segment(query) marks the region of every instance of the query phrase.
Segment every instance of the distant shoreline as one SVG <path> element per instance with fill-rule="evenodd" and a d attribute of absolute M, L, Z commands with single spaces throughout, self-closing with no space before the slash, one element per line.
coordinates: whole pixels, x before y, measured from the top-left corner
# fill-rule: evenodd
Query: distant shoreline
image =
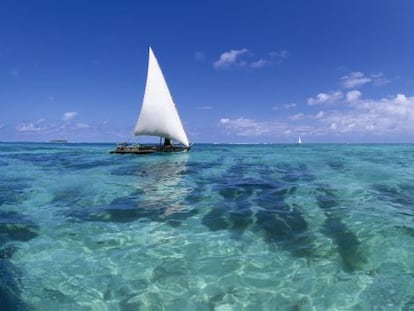
<path fill-rule="evenodd" d="M 49 140 L 50 143 L 68 143 L 68 141 L 63 139 L 56 139 L 52 140 Z"/>

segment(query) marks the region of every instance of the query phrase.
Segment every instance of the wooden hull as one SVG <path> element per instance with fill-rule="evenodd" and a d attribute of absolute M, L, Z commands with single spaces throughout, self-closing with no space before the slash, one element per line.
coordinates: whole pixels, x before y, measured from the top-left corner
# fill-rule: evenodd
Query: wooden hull
<path fill-rule="evenodd" d="M 111 154 L 115 153 L 116 154 L 135 154 L 139 155 L 157 153 L 167 153 L 186 152 L 190 150 L 191 146 L 187 147 L 175 146 L 167 146 L 159 145 L 157 146 L 119 146 L 114 150 L 110 151 Z"/>

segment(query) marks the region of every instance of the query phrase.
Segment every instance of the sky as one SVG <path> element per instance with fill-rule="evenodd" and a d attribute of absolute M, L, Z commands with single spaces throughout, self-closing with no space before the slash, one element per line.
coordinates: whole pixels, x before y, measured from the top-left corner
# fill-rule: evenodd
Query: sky
<path fill-rule="evenodd" d="M 0 141 L 47 141 L 53 139 L 65 139 L 72 142 L 117 142 L 130 140 L 140 110 L 145 86 L 149 45 L 153 49 L 164 74 L 190 141 L 194 143 L 295 143 L 300 135 L 304 143 L 414 143 L 414 0 L 256 0 L 164 1 L 156 0 L 126 1 L 92 0 L 86 1 L 0 0 Z"/>

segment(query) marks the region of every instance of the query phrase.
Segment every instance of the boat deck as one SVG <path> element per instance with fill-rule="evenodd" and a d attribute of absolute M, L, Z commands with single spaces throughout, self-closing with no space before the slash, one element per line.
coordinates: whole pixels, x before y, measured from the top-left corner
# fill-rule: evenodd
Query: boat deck
<path fill-rule="evenodd" d="M 162 145 L 154 146 L 130 146 L 120 145 L 114 150 L 110 151 L 111 154 L 115 153 L 118 154 L 141 154 L 162 153 L 183 152 L 189 151 L 191 147 L 173 146 L 166 146 Z"/>

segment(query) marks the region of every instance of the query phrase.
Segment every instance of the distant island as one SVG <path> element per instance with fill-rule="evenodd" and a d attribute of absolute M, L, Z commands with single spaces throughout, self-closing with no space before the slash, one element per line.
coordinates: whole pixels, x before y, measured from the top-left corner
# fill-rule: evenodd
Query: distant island
<path fill-rule="evenodd" d="M 52 140 L 49 140 L 50 143 L 68 143 L 68 141 L 63 139 L 56 139 Z"/>

